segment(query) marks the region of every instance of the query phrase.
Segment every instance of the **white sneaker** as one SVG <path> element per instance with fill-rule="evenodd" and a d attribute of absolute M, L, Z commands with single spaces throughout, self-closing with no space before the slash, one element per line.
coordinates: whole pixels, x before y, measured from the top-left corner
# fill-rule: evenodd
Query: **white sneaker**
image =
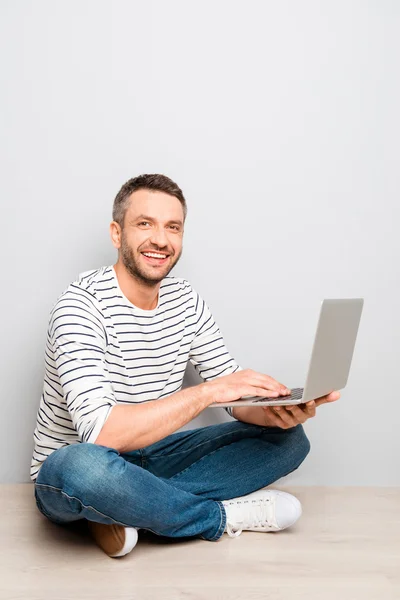
<path fill-rule="evenodd" d="M 282 530 L 294 524 L 302 514 L 302 509 L 299 500 L 292 495 L 282 491 L 267 489 L 258 490 L 245 496 L 222 501 L 226 514 L 227 519 L 225 531 L 231 537 L 235 537 L 241 534 L 243 530 L 262 532 L 273 532 Z"/>

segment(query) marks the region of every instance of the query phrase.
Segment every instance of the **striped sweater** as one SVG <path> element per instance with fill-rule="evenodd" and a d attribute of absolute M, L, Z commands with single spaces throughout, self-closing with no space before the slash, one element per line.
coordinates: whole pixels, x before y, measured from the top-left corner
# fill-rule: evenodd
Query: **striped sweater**
<path fill-rule="evenodd" d="M 72 283 L 58 299 L 50 314 L 45 352 L 45 370 L 43 391 L 38 409 L 31 466 L 31 479 L 35 481 L 42 463 L 54 450 L 70 444 L 95 441 L 114 404 L 136 404 L 166 397 L 180 390 L 188 360 L 192 363 L 202 378 L 206 381 L 241 370 L 226 348 L 220 331 L 206 303 L 185 279 L 168 276 L 161 281 L 157 308 L 153 310 L 143 310 L 133 305 L 121 292 L 113 265 L 80 274 L 78 280 Z M 226 408 L 228 414 L 232 415 L 231 408 Z"/>

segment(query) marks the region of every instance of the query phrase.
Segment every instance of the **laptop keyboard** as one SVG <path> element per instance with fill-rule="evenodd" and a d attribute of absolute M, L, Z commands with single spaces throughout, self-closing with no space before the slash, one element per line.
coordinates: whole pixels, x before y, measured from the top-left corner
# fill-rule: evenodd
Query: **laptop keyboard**
<path fill-rule="evenodd" d="M 304 388 L 293 388 L 290 395 L 279 396 L 277 397 L 271 398 L 255 397 L 253 401 L 256 402 L 262 401 L 268 399 L 266 400 L 272 401 L 279 402 L 283 399 L 289 400 L 292 399 L 298 400 L 302 398 L 303 394 Z"/>

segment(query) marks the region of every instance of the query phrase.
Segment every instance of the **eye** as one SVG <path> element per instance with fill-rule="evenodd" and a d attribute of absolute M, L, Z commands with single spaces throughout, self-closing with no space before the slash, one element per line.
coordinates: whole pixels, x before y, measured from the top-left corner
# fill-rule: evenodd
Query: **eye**
<path fill-rule="evenodd" d="M 179 229 L 179 226 L 176 225 L 172 225 L 171 228 L 176 229 L 174 230 L 179 231 L 180 227 Z"/>
<path fill-rule="evenodd" d="M 140 225 L 145 225 L 150 223 L 146 221 L 145 221 L 143 221 L 138 224 Z"/>

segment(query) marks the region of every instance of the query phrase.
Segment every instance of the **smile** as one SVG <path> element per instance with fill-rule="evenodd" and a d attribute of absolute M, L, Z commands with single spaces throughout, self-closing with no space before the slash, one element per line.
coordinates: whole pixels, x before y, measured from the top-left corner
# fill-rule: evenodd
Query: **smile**
<path fill-rule="evenodd" d="M 164 264 L 167 260 L 169 256 L 161 253 L 147 252 L 146 253 L 142 253 L 146 261 L 152 264 L 156 264 L 160 265 Z"/>

